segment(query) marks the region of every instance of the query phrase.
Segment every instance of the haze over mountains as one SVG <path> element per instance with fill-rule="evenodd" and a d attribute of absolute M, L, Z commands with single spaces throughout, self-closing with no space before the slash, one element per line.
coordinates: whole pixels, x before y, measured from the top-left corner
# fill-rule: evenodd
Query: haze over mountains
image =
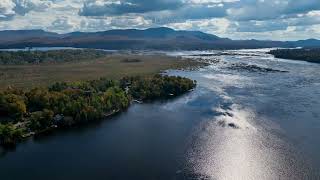
<path fill-rule="evenodd" d="M 208 49 L 229 49 L 252 48 L 286 47 L 320 47 L 320 40 L 313 39 L 296 41 L 270 41 L 248 40 L 233 40 L 226 38 L 221 38 L 217 36 L 197 31 L 178 31 L 168 28 L 162 27 L 160 28 L 153 28 L 142 30 L 132 29 L 116 30 L 112 30 L 100 32 L 75 32 L 64 34 L 60 34 L 38 30 L 12 30 L 0 31 L 0 48 L 15 48 L 38 47 L 67 47 L 90 48 L 95 48 L 115 50 L 126 49 L 146 49 L 169 50 L 185 50 Z"/>

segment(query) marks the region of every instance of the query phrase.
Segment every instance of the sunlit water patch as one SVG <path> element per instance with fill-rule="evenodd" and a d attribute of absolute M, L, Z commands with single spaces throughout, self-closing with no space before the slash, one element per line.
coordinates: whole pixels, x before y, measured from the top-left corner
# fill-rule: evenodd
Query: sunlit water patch
<path fill-rule="evenodd" d="M 218 57 L 205 55 L 200 58 L 191 53 L 186 54 L 185 58 L 193 58 L 210 62 L 210 58 L 214 59 L 212 65 L 199 72 L 181 74 L 198 80 L 201 87 L 213 92 L 217 96 L 221 97 L 218 104 L 212 107 L 213 115 L 201 123 L 196 129 L 190 139 L 190 148 L 188 152 L 188 169 L 200 179 L 236 179 L 289 179 L 319 179 L 318 166 L 313 164 L 320 162 L 320 158 L 314 161 L 314 154 L 310 156 L 295 143 L 296 134 L 291 134 L 290 128 L 297 129 L 295 118 L 300 117 L 305 117 L 305 124 L 314 123 L 320 112 L 314 108 L 319 108 L 320 95 L 316 92 L 320 83 L 318 65 L 302 62 L 298 62 L 273 58 L 273 56 L 266 54 L 266 50 L 257 51 L 252 50 L 238 52 L 234 51 L 229 55 L 223 55 Z M 308 133 L 308 129 L 300 129 L 301 136 Z M 308 151 L 315 153 L 317 147 L 311 147 Z M 235 65 L 240 68 L 233 68 Z M 274 109 L 273 113 L 270 109 Z"/>
<path fill-rule="evenodd" d="M 305 179 L 311 177 L 307 162 L 298 156 L 291 145 L 276 135 L 269 132 L 255 123 L 255 119 L 258 118 L 254 112 L 249 109 L 242 108 L 237 105 L 233 105 L 227 109 L 216 109 L 222 114 L 200 125 L 193 146 L 189 153 L 189 163 L 190 168 L 193 172 L 209 179 L 233 180 L 244 179 L 259 179 L 263 180 L 276 179 Z"/>

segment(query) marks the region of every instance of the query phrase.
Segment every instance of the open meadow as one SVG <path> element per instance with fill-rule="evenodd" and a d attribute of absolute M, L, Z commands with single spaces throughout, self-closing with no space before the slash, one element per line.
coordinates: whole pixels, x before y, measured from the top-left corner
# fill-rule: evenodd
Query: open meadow
<path fill-rule="evenodd" d="M 101 58 L 86 60 L 68 62 L 50 63 L 31 64 L 21 65 L 0 65 L 0 88 L 3 89 L 9 86 L 14 86 L 20 88 L 31 88 L 37 86 L 46 86 L 61 81 L 70 82 L 82 80 L 90 80 L 97 79 L 101 77 L 106 77 L 109 79 L 119 79 L 125 76 L 132 76 L 141 75 L 143 76 L 158 73 L 170 69 L 177 69 L 193 67 L 201 65 L 199 62 L 192 60 L 170 57 L 163 55 L 125 55 L 113 54 Z"/>

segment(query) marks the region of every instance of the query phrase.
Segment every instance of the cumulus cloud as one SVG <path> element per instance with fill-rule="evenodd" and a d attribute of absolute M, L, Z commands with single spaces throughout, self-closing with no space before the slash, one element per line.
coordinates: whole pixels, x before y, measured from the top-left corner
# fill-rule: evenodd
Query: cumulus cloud
<path fill-rule="evenodd" d="M 8 20 L 16 15 L 24 15 L 30 11 L 34 10 L 35 11 L 42 11 L 50 7 L 51 3 L 51 1 L 39 0 L 1 0 L 0 3 L 0 19 L 4 20 Z"/>
<path fill-rule="evenodd" d="M 50 27 L 48 28 L 52 30 L 52 31 L 61 32 L 70 31 L 76 29 L 76 26 L 79 24 L 74 22 L 72 21 L 71 21 L 66 17 L 61 17 L 59 18 L 58 18 L 52 22 Z"/>
<path fill-rule="evenodd" d="M 134 28 L 146 28 L 151 26 L 152 25 L 151 21 L 147 20 L 140 16 L 134 17 L 128 16 L 130 17 L 122 17 L 112 18 L 109 25 L 113 27 L 120 28 L 129 28 L 127 27 Z"/>
<path fill-rule="evenodd" d="M 224 18 L 212 18 L 214 19 L 198 20 L 189 20 L 185 22 L 177 23 L 173 23 L 167 24 L 167 26 L 176 29 L 183 30 L 187 29 L 190 30 L 199 30 L 214 34 L 218 34 L 221 36 L 226 36 L 229 28 L 231 24 L 230 21 Z"/>
<path fill-rule="evenodd" d="M 0 3 L 0 19 L 7 19 L 13 16 L 14 16 L 15 12 L 14 11 L 15 6 L 17 5 L 10 0 L 1 0 Z"/>

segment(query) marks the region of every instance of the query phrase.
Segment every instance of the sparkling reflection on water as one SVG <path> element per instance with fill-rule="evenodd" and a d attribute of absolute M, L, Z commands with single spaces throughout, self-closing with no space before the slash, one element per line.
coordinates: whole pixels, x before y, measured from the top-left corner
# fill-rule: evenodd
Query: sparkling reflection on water
<path fill-rule="evenodd" d="M 233 107 L 227 113 L 217 117 L 214 121 L 209 121 L 201 125 L 201 131 L 194 146 L 189 155 L 189 162 L 196 173 L 203 175 L 209 179 L 224 179 L 228 180 L 233 179 L 304 179 L 309 175 L 305 162 L 296 155 L 291 146 L 278 137 L 260 127 L 252 122 L 256 117 L 254 113 L 247 109 L 240 109 L 237 107 Z M 229 127 L 228 123 L 234 123 L 237 127 Z M 221 121 L 226 121 L 226 126 L 221 126 Z"/>
<path fill-rule="evenodd" d="M 88 126 L 55 133 L 49 136 L 34 140 L 30 140 L 21 144 L 13 151 L 0 156 L 0 180 L 28 179 L 41 180 L 44 176 L 47 180 L 66 179 L 84 180 L 89 179 L 157 179 L 161 180 L 174 179 L 242 180 L 307 179 L 320 179 L 319 173 L 320 165 L 320 65 L 297 61 L 276 59 L 264 52 L 266 50 L 224 51 L 223 53 L 216 51 L 179 52 L 168 54 L 182 56 L 186 58 L 195 58 L 212 63 L 211 66 L 195 71 L 170 71 L 169 74 L 186 76 L 198 81 L 198 86 L 195 91 L 173 100 L 166 102 L 157 102 L 150 104 L 135 104 L 126 112 L 109 120 L 93 123 Z M 270 71 L 270 69 L 288 72 Z M 210 54 L 202 56 L 196 56 L 200 54 Z"/>
<path fill-rule="evenodd" d="M 295 136 L 286 132 L 286 128 L 298 128 L 293 121 L 300 115 L 296 112 L 287 112 L 293 109 L 299 109 L 306 121 L 314 120 L 318 117 L 320 109 L 313 111 L 313 108 L 319 108 L 320 95 L 313 90 L 319 88 L 320 79 L 318 70 L 320 66 L 316 64 L 276 59 L 262 51 L 252 51 L 238 51 L 236 56 L 229 55 L 221 56 L 205 56 L 201 59 L 213 63 L 209 69 L 190 75 L 186 72 L 186 76 L 197 77 L 202 86 L 220 96 L 222 106 L 212 108 L 218 114 L 200 124 L 192 138 L 192 147 L 189 151 L 188 158 L 189 167 L 199 178 L 224 180 L 251 179 L 320 179 L 318 172 L 309 160 L 313 158 L 307 157 L 290 139 Z M 273 68 L 277 70 L 288 71 L 287 73 L 252 72 L 245 68 L 232 71 L 229 67 L 235 64 L 247 64 L 265 68 Z M 196 52 L 186 52 L 185 58 L 199 58 Z M 301 136 L 307 134 L 308 129 L 302 129 Z M 304 92 L 303 94 L 294 93 L 294 89 Z M 300 106 L 301 103 L 307 105 L 309 109 Z M 283 121 L 292 120 L 292 122 L 280 122 Z M 281 125 L 288 126 L 282 129 Z M 309 102 L 312 98 L 314 103 Z M 273 112 L 266 109 L 274 110 Z"/>

